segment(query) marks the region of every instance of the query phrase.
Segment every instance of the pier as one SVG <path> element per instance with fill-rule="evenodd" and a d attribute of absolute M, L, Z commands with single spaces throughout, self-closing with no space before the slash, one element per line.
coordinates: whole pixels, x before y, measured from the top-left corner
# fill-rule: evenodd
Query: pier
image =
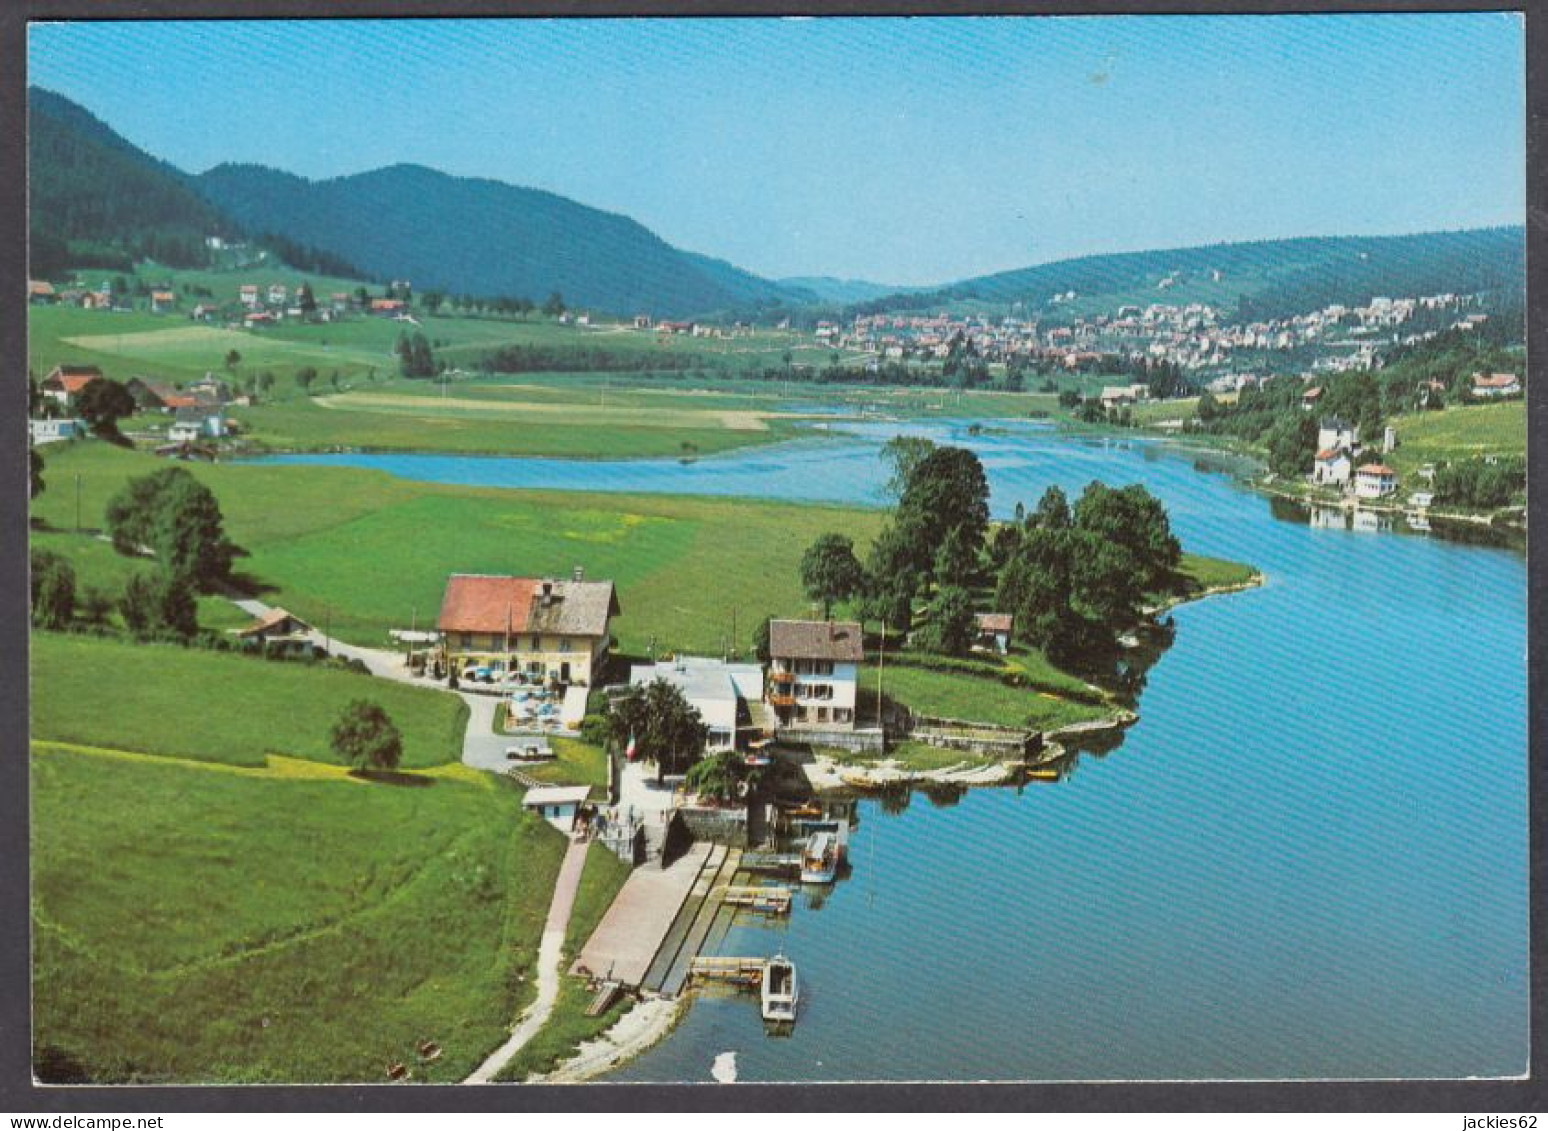
<path fill-rule="evenodd" d="M 722 901 L 727 905 L 746 907 L 769 914 L 789 914 L 792 902 L 792 892 L 789 888 L 777 886 L 733 885 L 725 888 L 721 894 Z"/>

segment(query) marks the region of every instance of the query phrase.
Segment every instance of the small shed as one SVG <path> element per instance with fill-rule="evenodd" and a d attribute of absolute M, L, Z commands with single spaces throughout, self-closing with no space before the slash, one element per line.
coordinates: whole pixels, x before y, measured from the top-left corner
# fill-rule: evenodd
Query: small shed
<path fill-rule="evenodd" d="M 312 627 L 284 609 L 275 607 L 248 626 L 230 631 L 245 644 L 266 649 L 292 651 L 304 653 L 312 649 Z"/>
<path fill-rule="evenodd" d="M 523 808 L 536 813 L 556 828 L 568 835 L 572 829 L 578 809 L 589 798 L 590 788 L 585 786 L 543 786 L 529 789 L 522 800 Z"/>
<path fill-rule="evenodd" d="M 1005 654 L 1008 650 L 1013 627 L 1013 615 L 1006 613 L 989 612 L 976 614 L 976 635 L 975 646 L 979 648 Z"/>

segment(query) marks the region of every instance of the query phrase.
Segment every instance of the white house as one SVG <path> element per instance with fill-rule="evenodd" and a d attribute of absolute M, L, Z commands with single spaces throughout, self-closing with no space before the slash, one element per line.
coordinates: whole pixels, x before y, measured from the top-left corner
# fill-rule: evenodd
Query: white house
<path fill-rule="evenodd" d="M 219 438 L 225 434 L 224 422 L 218 410 L 213 411 L 200 408 L 177 409 L 174 422 L 168 432 L 168 439 L 175 443 L 188 443 L 204 438 Z"/>
<path fill-rule="evenodd" d="M 1484 374 L 1476 373 L 1472 375 L 1472 395 L 1481 398 L 1501 398 L 1519 395 L 1522 391 L 1520 379 L 1515 374 L 1505 373 Z"/>
<path fill-rule="evenodd" d="M 1312 475 L 1313 483 L 1320 486 L 1346 486 L 1351 478 L 1352 462 L 1347 451 L 1341 448 L 1323 448 L 1315 454 Z"/>
<path fill-rule="evenodd" d="M 572 831 L 578 809 L 587 800 L 590 791 L 588 786 L 545 786 L 528 789 L 522 800 L 523 808 L 533 812 L 567 835 Z"/>
<path fill-rule="evenodd" d="M 1362 498 L 1379 498 L 1393 493 L 1396 489 L 1396 474 L 1390 467 L 1380 464 L 1366 464 L 1359 467 L 1355 474 L 1355 496 Z"/>
<path fill-rule="evenodd" d="M 774 620 L 769 625 L 770 662 L 768 699 L 782 728 L 854 729 L 859 667 L 864 661 L 862 626 L 854 622 Z"/>
<path fill-rule="evenodd" d="M 699 712 L 709 730 L 706 747 L 711 750 L 736 747 L 739 732 L 748 728 L 752 722 L 748 704 L 762 702 L 764 686 L 763 669 L 759 664 L 730 663 L 716 659 L 684 656 L 676 659 L 632 666 L 630 676 L 631 685 L 643 687 L 657 680 L 664 680 L 679 690 L 690 705 Z"/>
<path fill-rule="evenodd" d="M 28 422 L 31 440 L 34 445 L 40 445 L 72 439 L 86 435 L 83 423 L 76 419 L 33 419 Z"/>

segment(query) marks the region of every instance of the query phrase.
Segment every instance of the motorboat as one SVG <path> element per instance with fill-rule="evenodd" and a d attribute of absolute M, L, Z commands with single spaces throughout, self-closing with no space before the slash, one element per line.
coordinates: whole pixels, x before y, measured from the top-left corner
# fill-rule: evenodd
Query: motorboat
<path fill-rule="evenodd" d="M 796 969 L 792 961 L 778 953 L 764 964 L 761 981 L 761 1010 L 763 1019 L 767 1022 L 794 1022 L 798 1003 L 798 989 Z"/>
<path fill-rule="evenodd" d="M 827 884 L 835 881 L 839 858 L 837 839 L 833 833 L 828 831 L 818 831 L 811 836 L 801 854 L 800 880 L 804 883 Z"/>

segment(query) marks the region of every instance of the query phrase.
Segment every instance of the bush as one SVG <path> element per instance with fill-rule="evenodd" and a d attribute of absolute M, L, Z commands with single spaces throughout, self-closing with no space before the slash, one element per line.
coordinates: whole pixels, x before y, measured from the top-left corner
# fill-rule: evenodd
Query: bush
<path fill-rule="evenodd" d="M 344 762 L 359 770 L 394 770 L 402 758 L 402 741 L 401 734 L 380 705 L 364 700 L 353 700 L 346 707 L 331 731 L 331 746 Z"/>
<path fill-rule="evenodd" d="M 31 619 L 34 626 L 50 629 L 61 629 L 69 624 L 74 614 L 76 591 L 76 580 L 73 568 L 64 558 L 50 551 L 33 550 L 30 557 L 31 575 Z"/>
<path fill-rule="evenodd" d="M 581 740 L 596 746 L 605 746 L 609 739 L 609 725 L 605 716 L 598 713 L 584 715 L 579 730 Z"/>

